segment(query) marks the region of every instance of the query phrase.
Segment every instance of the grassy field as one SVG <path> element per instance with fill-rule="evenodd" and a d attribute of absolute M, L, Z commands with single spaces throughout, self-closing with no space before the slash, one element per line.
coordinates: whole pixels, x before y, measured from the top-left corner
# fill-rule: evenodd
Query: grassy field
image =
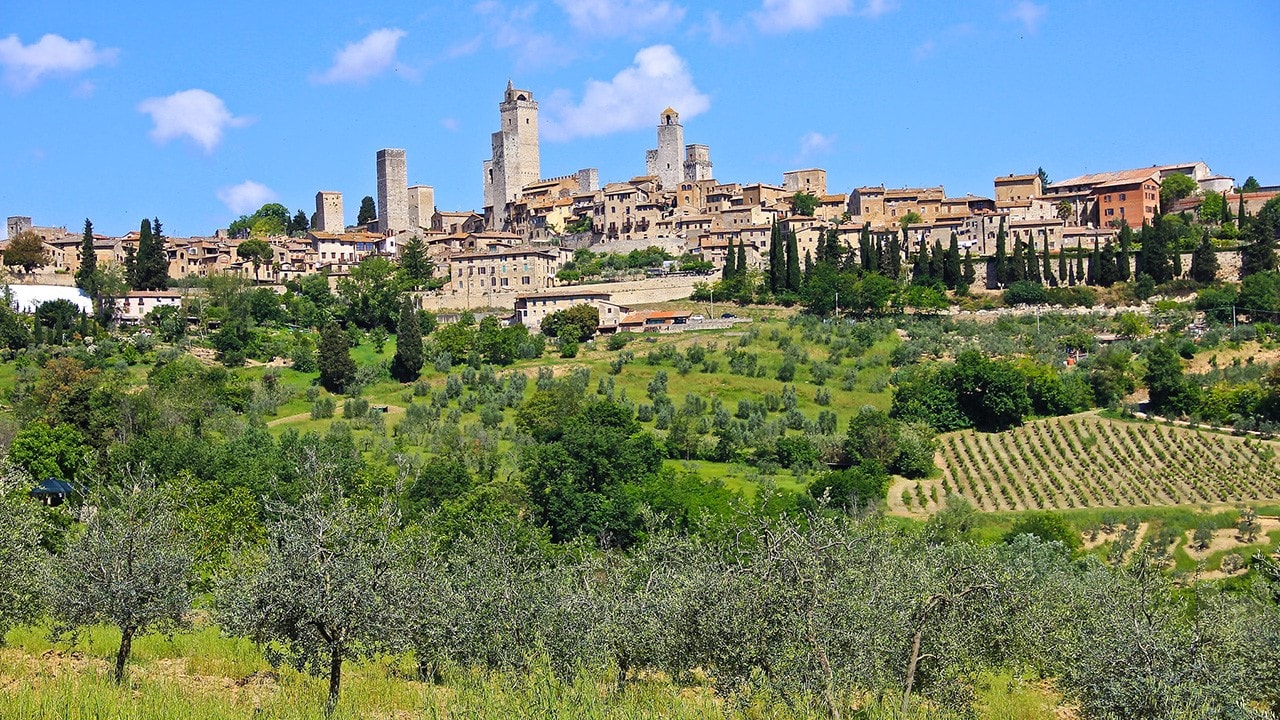
<path fill-rule="evenodd" d="M 0 716 L 7 720 L 234 720 L 319 720 L 326 691 L 326 681 L 284 667 L 272 668 L 251 642 L 221 637 L 214 627 L 201 627 L 169 637 L 149 636 L 134 642 L 134 660 L 121 687 L 109 681 L 108 665 L 120 636 L 109 628 L 94 628 L 72 642 L 51 643 L 43 629 L 22 628 L 9 632 L 7 647 L 0 647 Z M 828 716 L 816 707 L 789 705 L 770 697 L 723 698 L 706 686 L 677 686 L 660 678 L 642 679 L 619 688 L 607 672 L 561 679 L 540 666 L 516 675 L 454 670 L 440 686 L 417 681 L 407 657 L 383 657 L 370 662 L 347 664 L 342 698 L 333 717 L 343 719 L 509 720 L 514 719 L 630 720 L 636 718 L 756 720 L 817 720 Z M 975 712 L 982 718 L 1045 720 L 1057 717 L 1059 699 L 1046 684 L 1002 673 L 980 678 Z M 849 698 L 849 710 L 861 705 L 859 718 L 898 718 L 893 710 L 865 706 L 867 698 Z"/>

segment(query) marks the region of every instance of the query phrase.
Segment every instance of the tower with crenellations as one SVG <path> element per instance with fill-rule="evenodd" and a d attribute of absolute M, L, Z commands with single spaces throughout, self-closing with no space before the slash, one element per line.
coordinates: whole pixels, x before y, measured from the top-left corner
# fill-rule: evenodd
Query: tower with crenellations
<path fill-rule="evenodd" d="M 683 178 L 683 167 L 684 135 L 678 112 L 668 106 L 661 114 L 657 133 L 658 143 L 654 159 L 654 172 L 664 189 L 672 190 L 678 187 Z"/>
<path fill-rule="evenodd" d="M 490 208 L 493 225 L 501 227 L 506 218 L 506 204 L 520 197 L 521 189 L 538 181 L 540 177 L 540 158 L 538 124 L 538 104 L 530 91 L 515 88 L 510 80 L 500 106 L 500 130 L 491 135 L 492 158 L 484 163 L 484 200 L 486 208 Z"/>

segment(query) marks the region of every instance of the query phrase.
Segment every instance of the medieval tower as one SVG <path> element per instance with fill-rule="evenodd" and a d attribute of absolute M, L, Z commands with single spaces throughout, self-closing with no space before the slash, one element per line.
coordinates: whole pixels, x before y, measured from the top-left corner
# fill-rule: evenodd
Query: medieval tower
<path fill-rule="evenodd" d="M 384 234 L 394 234 L 410 229 L 406 153 L 405 149 L 382 149 L 377 152 L 377 197 L 378 229 Z"/>
<path fill-rule="evenodd" d="M 714 178 L 713 167 L 710 157 L 710 150 L 708 146 L 703 144 L 691 144 L 685 147 L 684 177 L 685 181 L 693 181 L 710 180 Z"/>
<path fill-rule="evenodd" d="M 538 125 L 538 105 L 530 91 L 518 89 L 509 81 L 503 100 L 500 104 L 500 130 L 492 134 L 492 158 L 484 163 L 484 201 L 486 208 L 491 208 L 492 226 L 501 228 L 506 218 L 506 204 L 518 198 L 523 187 L 537 182 L 540 177 L 540 159 Z"/>
<path fill-rule="evenodd" d="M 661 114 L 658 129 L 658 145 L 654 158 L 654 167 L 651 173 L 657 176 L 664 189 L 673 190 L 677 188 L 683 178 L 683 163 L 684 137 L 683 128 L 679 121 L 679 113 L 668 106 Z"/>
<path fill-rule="evenodd" d="M 343 209 L 343 197 L 341 192 L 329 191 L 319 191 L 316 196 L 316 210 L 314 226 L 314 230 L 327 233 L 343 233 L 345 228 Z"/>

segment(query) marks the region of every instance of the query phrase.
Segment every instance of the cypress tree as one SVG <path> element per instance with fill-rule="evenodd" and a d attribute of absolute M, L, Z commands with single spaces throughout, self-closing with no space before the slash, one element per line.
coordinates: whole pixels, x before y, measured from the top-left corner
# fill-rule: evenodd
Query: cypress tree
<path fill-rule="evenodd" d="M 1171 279 L 1181 278 L 1183 271 L 1181 253 L 1175 250 L 1171 255 L 1171 260 L 1172 272 Z"/>
<path fill-rule="evenodd" d="M 331 321 L 322 328 L 320 340 L 317 350 L 320 384 L 331 392 L 342 393 L 355 377 L 356 366 L 349 352 L 349 339 L 336 322 Z"/>
<path fill-rule="evenodd" d="M 967 286 L 972 287 L 976 279 L 976 273 L 970 249 L 966 248 L 965 253 L 963 275 L 963 281 Z"/>
<path fill-rule="evenodd" d="M 1218 268 L 1218 262 L 1207 228 L 1203 233 L 1202 238 L 1192 255 L 1190 271 L 1191 278 L 1197 282 L 1207 284 L 1215 281 Z"/>
<path fill-rule="evenodd" d="M 929 278 L 931 283 L 945 282 L 944 280 L 946 269 L 945 253 L 939 240 L 935 240 L 929 258 Z"/>
<path fill-rule="evenodd" d="M 840 242 L 838 228 L 829 228 L 825 237 L 825 249 L 820 246 L 819 253 L 819 261 L 825 261 L 832 264 L 838 264 L 843 254 Z"/>
<path fill-rule="evenodd" d="M 363 225 L 377 218 L 377 211 L 375 202 L 372 196 L 365 196 L 362 200 L 358 213 L 357 220 L 357 224 Z"/>
<path fill-rule="evenodd" d="M 1144 226 L 1142 238 L 1142 270 L 1147 274 L 1158 284 L 1168 282 L 1173 276 L 1173 265 L 1169 255 L 1168 230 L 1161 215 L 1157 215 L 1150 226 Z"/>
<path fill-rule="evenodd" d="M 912 272 L 911 283 L 917 285 L 925 285 L 929 283 L 929 264 L 926 250 L 922 245 L 917 251 L 912 266 Z"/>
<path fill-rule="evenodd" d="M 125 245 L 123 261 L 125 280 L 130 289 L 137 289 L 137 274 L 138 270 L 137 265 L 137 253 L 134 245 L 132 243 Z"/>
<path fill-rule="evenodd" d="M 722 279 L 727 281 L 732 279 L 736 274 L 736 254 L 732 238 L 730 238 L 725 258 L 725 261 L 722 272 Z"/>
<path fill-rule="evenodd" d="M 1224 224 L 1232 221 L 1233 219 L 1232 212 L 1229 203 L 1227 202 L 1225 192 L 1223 197 L 1222 220 Z"/>
<path fill-rule="evenodd" d="M 147 258 L 149 257 L 154 241 L 150 219 L 144 218 L 140 223 L 139 239 L 136 247 L 132 248 L 132 272 L 129 271 L 129 254 L 126 252 L 126 271 L 130 278 L 131 287 L 135 290 L 147 289 L 146 284 L 148 280 Z"/>
<path fill-rule="evenodd" d="M 994 256 L 996 283 L 998 287 L 1006 287 L 1010 282 L 1010 278 L 1009 263 L 1006 252 L 1005 218 L 1001 216 L 996 241 L 996 247 Z"/>
<path fill-rule="evenodd" d="M 1248 216 L 1243 191 L 1239 194 L 1239 203 L 1237 213 L 1237 223 L 1242 229 L 1245 221 Z"/>
<path fill-rule="evenodd" d="M 1123 281 L 1127 281 L 1131 278 L 1130 259 L 1132 248 L 1133 232 L 1126 220 L 1122 220 L 1119 236 L 1120 251 L 1117 257 L 1118 276 L 1118 280 Z"/>
<path fill-rule="evenodd" d="M 423 366 L 423 346 L 421 326 L 412 298 L 406 295 L 402 303 L 397 327 L 396 342 L 396 349 L 390 369 L 391 374 L 396 380 L 405 383 L 417 381 Z"/>
<path fill-rule="evenodd" d="M 1087 278 L 1084 266 L 1084 256 L 1078 244 L 1073 284 L 1086 283 L 1087 285 Z"/>
<path fill-rule="evenodd" d="M 949 246 L 946 254 L 943 277 L 945 284 L 950 288 L 954 289 L 958 283 L 962 280 L 961 260 L 959 251 L 958 240 L 956 233 L 952 232 L 950 236 Z"/>
<path fill-rule="evenodd" d="M 1108 239 L 1100 255 L 1100 263 L 1097 271 L 1098 275 L 1098 283 L 1105 287 L 1109 287 L 1119 280 L 1119 273 L 1115 251 L 1112 241 Z"/>
<path fill-rule="evenodd" d="M 1022 281 L 1026 279 L 1026 269 L 1027 269 L 1023 244 L 1020 240 L 1015 237 L 1013 244 L 1013 251 L 1011 259 L 1008 264 L 1007 274 L 1010 283 Z"/>
<path fill-rule="evenodd" d="M 1041 257 L 1042 259 L 1042 271 L 1043 279 L 1045 283 L 1056 287 L 1058 283 L 1052 272 L 1049 245 L 1048 233 L 1046 231 L 1042 238 L 1043 250 Z"/>
<path fill-rule="evenodd" d="M 1280 223 L 1280 202 L 1274 199 L 1269 201 L 1256 216 L 1249 221 L 1247 228 L 1241 236 L 1241 278 L 1257 273 L 1276 269 L 1277 265 L 1276 235 L 1277 227 Z"/>
<path fill-rule="evenodd" d="M 93 228 L 92 222 L 86 217 L 79 255 L 79 266 L 75 274 L 75 286 L 86 292 L 91 298 L 96 294 L 94 278 L 97 268 L 97 257 L 94 249 Z"/>
<path fill-rule="evenodd" d="M 863 270 L 870 272 L 877 271 L 879 268 L 878 260 L 870 233 L 870 224 L 865 222 L 860 234 L 859 242 L 860 258 Z"/>
<path fill-rule="evenodd" d="M 769 254 L 769 288 L 772 293 L 776 293 L 785 287 L 785 253 L 784 242 L 780 226 L 776 220 L 771 227 Z"/>
<path fill-rule="evenodd" d="M 787 290 L 798 291 L 801 285 L 801 269 L 796 234 L 791 231 L 786 231 L 786 267 L 785 286 Z"/>
<path fill-rule="evenodd" d="M 1095 285 L 1099 284 L 1100 274 L 1100 252 L 1097 239 L 1095 236 L 1094 248 L 1090 255 L 1088 265 L 1086 279 L 1086 284 L 1091 285 Z"/>
<path fill-rule="evenodd" d="M 806 248 L 803 273 L 803 277 L 807 279 L 811 276 L 813 268 L 813 259 L 810 251 Z"/>
<path fill-rule="evenodd" d="M 735 267 L 735 273 L 736 277 L 740 277 L 745 276 L 746 270 L 746 260 L 745 243 L 741 242 L 738 244 Z"/>
<path fill-rule="evenodd" d="M 1068 284 L 1068 267 L 1065 252 L 1065 247 L 1059 247 L 1057 275 L 1058 283 L 1064 285 Z"/>
<path fill-rule="evenodd" d="M 1041 266 L 1036 254 L 1036 250 L 1033 236 L 1029 230 L 1027 241 L 1026 272 L 1026 279 L 1037 283 L 1042 284 L 1044 280 L 1041 273 Z"/>

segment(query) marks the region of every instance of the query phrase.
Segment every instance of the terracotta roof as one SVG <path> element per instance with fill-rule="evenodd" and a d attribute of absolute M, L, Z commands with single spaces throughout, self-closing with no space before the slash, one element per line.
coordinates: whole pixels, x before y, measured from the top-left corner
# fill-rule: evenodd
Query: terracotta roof
<path fill-rule="evenodd" d="M 1018 182 L 1023 182 L 1037 178 L 1039 174 L 1029 174 L 1017 175 L 1009 174 L 1011 175 L 996 177 L 994 183 L 996 184 Z"/>
<path fill-rule="evenodd" d="M 1056 189 L 1082 185 L 1101 186 L 1099 185 L 1126 182 L 1135 182 L 1158 175 L 1161 167 L 1153 167 L 1088 174 L 1050 183 L 1048 187 Z"/>

